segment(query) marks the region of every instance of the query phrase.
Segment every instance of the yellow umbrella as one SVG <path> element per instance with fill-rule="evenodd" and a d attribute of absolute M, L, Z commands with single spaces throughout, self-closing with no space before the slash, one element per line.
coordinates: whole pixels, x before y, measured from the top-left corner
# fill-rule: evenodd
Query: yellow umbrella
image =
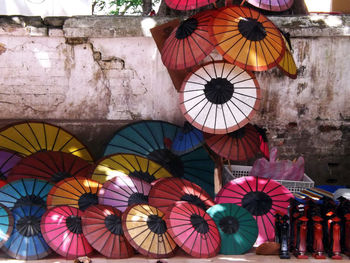
<path fill-rule="evenodd" d="M 282 59 L 278 64 L 278 68 L 284 72 L 287 76 L 293 79 L 296 79 L 297 77 L 297 67 L 294 60 L 293 56 L 291 52 L 291 48 L 290 43 L 286 38 L 282 32 L 282 37 L 286 46 L 286 50 L 284 55 Z M 288 33 L 287 37 L 289 35 Z"/>

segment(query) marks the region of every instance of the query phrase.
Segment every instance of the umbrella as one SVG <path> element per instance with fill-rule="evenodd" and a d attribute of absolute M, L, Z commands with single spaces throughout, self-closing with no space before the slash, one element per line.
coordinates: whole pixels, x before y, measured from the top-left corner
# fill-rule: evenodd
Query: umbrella
<path fill-rule="evenodd" d="M 267 241 L 274 241 L 275 235 L 275 220 L 274 215 L 278 212 L 284 214 L 286 214 L 288 210 L 289 201 L 293 196 L 288 189 L 277 182 L 271 179 L 248 176 L 238 178 L 227 183 L 218 193 L 215 199 L 216 203 L 233 203 L 243 207 L 244 208 L 253 215 L 257 222 L 259 229 L 259 235 L 256 244 L 259 245 Z"/>
<path fill-rule="evenodd" d="M 201 258 L 206 258 L 215 256 L 219 252 L 221 243 L 220 239 L 220 235 L 216 225 L 212 218 L 202 209 L 190 203 L 179 201 L 169 208 L 168 212 L 166 215 L 165 219 L 171 236 L 174 240 L 185 252 L 194 257 Z"/>
<path fill-rule="evenodd" d="M 104 183 L 98 194 L 98 204 L 108 205 L 116 208 L 123 212 L 129 206 L 135 204 L 148 204 L 148 195 L 151 188 L 151 185 L 144 181 L 135 177 L 129 176 L 121 175 L 115 177 L 108 181 Z"/>
<path fill-rule="evenodd" d="M 20 155 L 15 152 L 4 150 L 0 150 L 0 179 L 7 179 L 8 175 L 11 170 L 22 158 Z"/>
<path fill-rule="evenodd" d="M 10 211 L 7 207 L 1 204 L 0 205 L 0 247 L 7 241 L 13 231 L 14 219 L 11 212 Z"/>
<path fill-rule="evenodd" d="M 78 208 L 83 211 L 91 205 L 94 205 L 98 203 L 98 198 L 97 194 L 102 185 L 96 181 L 89 179 L 80 177 L 72 177 L 70 178 L 66 178 L 55 184 L 52 188 L 48 194 L 47 199 L 47 206 L 48 208 L 61 205 L 66 205 Z"/>
<path fill-rule="evenodd" d="M 138 204 L 128 207 L 122 216 L 122 225 L 125 236 L 133 247 L 140 253 L 146 256 L 157 258 L 161 258 L 173 256 L 176 245 L 174 241 L 170 236 L 167 230 L 167 226 L 164 220 L 164 213 L 154 207 L 144 204 Z"/>
<path fill-rule="evenodd" d="M 289 77 L 293 79 L 296 79 L 297 77 L 297 67 L 294 60 L 293 56 L 291 52 L 292 49 L 291 44 L 289 38 L 289 33 L 280 32 L 282 33 L 282 37 L 286 46 L 285 54 L 284 55 L 282 59 L 277 65 L 278 68 L 285 74 Z"/>
<path fill-rule="evenodd" d="M 207 209 L 215 204 L 211 197 L 199 186 L 187 180 L 179 178 L 168 178 L 159 181 L 153 185 L 149 193 L 148 200 L 149 204 L 156 207 L 163 212 L 166 213 L 169 206 L 173 205 L 177 201 L 186 201 L 198 206 L 204 210 Z"/>
<path fill-rule="evenodd" d="M 203 145 L 204 141 L 203 133 L 199 130 L 192 126 L 189 122 L 185 121 L 182 131 L 177 134 L 172 143 L 171 149 L 174 153 L 179 155 L 187 153 L 192 151 L 198 148 Z"/>
<path fill-rule="evenodd" d="M 248 124 L 236 131 L 226 134 L 204 134 L 206 144 L 216 153 L 220 156 L 230 160 L 239 161 L 244 161 L 254 157 L 259 152 L 260 148 L 260 136 L 254 126 L 248 123 Z"/>
<path fill-rule="evenodd" d="M 215 0 L 165 0 L 165 2 L 170 8 L 178 10 L 191 10 L 208 5 L 215 2 Z"/>
<path fill-rule="evenodd" d="M 92 179 L 93 179 L 101 183 L 111 179 L 120 174 L 133 176 L 143 180 L 149 183 L 159 178 L 168 177 L 172 176 L 166 169 L 159 164 L 145 157 L 133 154 L 113 154 L 109 155 L 98 161 L 92 175 Z"/>
<path fill-rule="evenodd" d="M 270 20 L 260 13 L 250 8 L 238 6 L 233 6 L 220 9 L 218 13 L 212 21 L 211 31 L 212 42 L 216 44 L 216 48 L 221 55 L 229 62 L 234 64 L 244 69 L 254 71 L 264 71 L 276 66 L 282 58 L 285 52 L 285 45 L 279 30 Z"/>
<path fill-rule="evenodd" d="M 145 157 L 160 164 L 174 176 L 184 178 L 194 182 L 206 190 L 210 195 L 214 195 L 214 183 L 213 179 L 214 163 L 205 149 L 201 147 L 189 153 L 181 155 L 177 155 L 171 152 L 171 144 L 176 136 L 180 131 L 180 127 L 163 121 L 140 121 L 126 126 L 117 131 L 105 150 L 105 155 L 117 153 L 126 153 L 137 154 Z"/>
<path fill-rule="evenodd" d="M 47 244 L 44 239 L 40 227 L 40 221 L 42 216 L 45 212 L 44 207 L 38 206 L 25 205 L 17 207 L 12 210 L 12 214 L 14 219 L 14 224 L 13 231 L 11 235 L 2 248 L 3 251 L 10 256 L 17 259 L 32 260 L 37 260 L 45 257 L 51 253 L 51 249 Z"/>
<path fill-rule="evenodd" d="M 218 204 L 213 206 L 206 211 L 212 218 L 218 227 L 220 233 L 221 239 L 221 247 L 220 254 L 242 254 L 248 251 L 254 244 L 258 236 L 258 227 L 256 222 L 252 215 L 245 209 L 241 207 L 231 203 L 227 203 L 223 204 Z"/>
<path fill-rule="evenodd" d="M 57 206 L 46 211 L 41 220 L 41 231 L 46 242 L 56 253 L 68 259 L 74 259 L 81 256 L 89 256 L 93 252 L 93 248 L 89 244 L 82 232 L 82 227 L 81 223 L 82 211 L 74 207 L 66 206 Z"/>
<path fill-rule="evenodd" d="M 92 247 L 102 254 L 108 258 L 114 258 L 118 259 L 131 257 L 134 253 L 134 251 L 124 236 L 122 228 L 121 217 L 122 213 L 117 209 L 109 206 L 99 205 L 94 205 L 86 209 L 82 217 L 82 230 L 85 237 Z"/>
<path fill-rule="evenodd" d="M 94 161 L 86 146 L 81 143 L 78 139 L 68 132 L 61 128 L 44 122 L 22 122 L 3 128 L 0 132 L 0 148 L 14 151 L 26 156 L 36 152 L 49 150 L 54 151 L 61 151 L 71 153 L 88 161 Z"/>
<path fill-rule="evenodd" d="M 269 158 L 269 149 L 267 136 L 266 131 L 267 130 L 256 125 L 254 125 L 255 128 L 259 134 L 260 146 L 260 151 L 268 160 Z"/>
<path fill-rule="evenodd" d="M 38 152 L 24 158 L 12 169 L 7 179 L 9 182 L 23 178 L 33 178 L 44 179 L 55 183 L 62 180 L 62 179 L 74 176 L 90 177 L 91 168 L 91 164 L 85 160 L 77 156 L 68 153 L 62 152 L 47 151 L 43 152 Z"/>
<path fill-rule="evenodd" d="M 246 1 L 250 4 L 261 9 L 278 12 L 284 11 L 290 8 L 293 4 L 294 0 L 245 0 L 241 3 L 243 4 Z"/>
<path fill-rule="evenodd" d="M 36 205 L 46 207 L 46 202 L 47 196 L 49 192 L 52 188 L 53 184 L 45 180 L 36 179 L 32 178 L 28 178 L 26 179 L 22 179 L 9 183 L 4 186 L 0 188 L 0 203 L 11 209 L 15 207 L 26 205 Z"/>
<path fill-rule="evenodd" d="M 215 11 L 211 10 L 207 10 L 196 14 L 183 21 L 179 26 L 175 28 L 165 42 L 161 52 L 162 61 L 167 68 L 177 70 L 188 68 L 197 65 L 209 54 L 213 51 L 214 45 L 211 43 L 208 31 L 208 27 L 209 23 L 212 18 Z"/>
<path fill-rule="evenodd" d="M 223 61 L 209 62 L 188 75 L 183 84 L 180 90 L 180 108 L 188 122 L 197 128 L 207 133 L 224 134 L 232 132 L 242 127 L 248 123 L 258 109 L 260 104 L 260 87 L 253 73 L 245 71 L 238 67 Z"/>

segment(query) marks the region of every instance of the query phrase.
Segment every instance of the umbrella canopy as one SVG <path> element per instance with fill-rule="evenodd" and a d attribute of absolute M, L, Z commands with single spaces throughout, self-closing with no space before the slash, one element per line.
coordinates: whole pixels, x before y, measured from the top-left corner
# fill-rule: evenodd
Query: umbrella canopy
<path fill-rule="evenodd" d="M 47 244 L 44 239 L 41 232 L 40 225 L 41 218 L 45 211 L 44 207 L 38 206 L 25 205 L 17 207 L 12 210 L 12 214 L 14 219 L 14 224 L 13 231 L 10 237 L 4 245 L 3 244 L 2 250 L 7 254 L 13 258 L 19 259 L 30 260 L 37 260 L 45 257 L 51 253 L 51 249 Z"/>
<path fill-rule="evenodd" d="M 176 202 L 179 201 L 186 201 L 198 206 L 204 210 L 207 209 L 215 204 L 211 197 L 202 188 L 195 184 L 187 180 L 179 178 L 169 178 L 158 181 L 154 184 L 151 189 L 148 198 L 149 204 L 157 208 L 166 214 L 168 208 Z"/>
<path fill-rule="evenodd" d="M 15 152 L 10 151 L 6 150 L 0 150 L 0 179 L 4 179 L 6 180 L 11 170 L 22 158 L 20 155 Z"/>
<path fill-rule="evenodd" d="M 270 20 L 260 13 L 250 8 L 238 6 L 231 6 L 220 9 L 218 13 L 212 21 L 212 26 L 210 27 L 212 40 L 216 45 L 216 49 L 227 61 L 247 70 L 256 71 L 264 71 L 276 66 L 282 58 L 285 52 L 285 45 L 279 30 Z"/>
<path fill-rule="evenodd" d="M 2 129 L 0 132 L 0 148 L 7 149 L 20 153 L 22 155 L 27 156 L 39 151 L 44 151 L 48 150 L 53 151 L 60 151 L 67 152 L 80 157 L 88 161 L 94 161 L 86 146 L 81 143 L 78 139 L 68 132 L 61 128 L 44 122 L 24 122 L 12 125 Z"/>
<path fill-rule="evenodd" d="M 177 134 L 172 143 L 171 148 L 172 152 L 178 155 L 188 153 L 198 148 L 203 145 L 204 141 L 204 139 L 203 132 L 199 130 L 194 127 L 188 122 L 186 121 L 183 126 L 182 131 Z"/>
<path fill-rule="evenodd" d="M 35 178 L 47 180 L 54 183 L 58 182 L 65 178 L 71 177 L 73 176 L 90 177 L 90 173 L 92 168 L 91 164 L 85 160 L 72 154 L 63 152 L 46 151 L 44 152 L 38 152 L 24 158 L 12 169 L 7 178 L 9 182 L 20 179 L 25 178 Z"/>
<path fill-rule="evenodd" d="M 259 229 L 259 235 L 256 244 L 259 245 L 267 241 L 274 241 L 275 235 L 275 220 L 274 215 L 278 212 L 285 214 L 288 212 L 289 200 L 294 197 L 288 189 L 277 182 L 271 179 L 248 176 L 238 178 L 229 182 L 220 190 L 215 199 L 216 203 L 234 203 L 244 208 L 253 215 L 257 222 Z"/>
<path fill-rule="evenodd" d="M 260 146 L 260 151 L 268 160 L 269 158 L 269 151 L 268 140 L 266 132 L 266 129 L 258 126 L 256 125 L 254 125 L 255 128 L 259 134 Z"/>
<path fill-rule="evenodd" d="M 28 178 L 29 179 L 22 179 L 9 183 L 4 186 L 0 188 L 0 203 L 11 209 L 12 208 L 25 205 L 36 205 L 46 207 L 46 202 L 48 193 L 53 188 L 53 184 L 45 180 L 36 179 L 32 179 Z"/>
<path fill-rule="evenodd" d="M 197 65 L 209 54 L 214 50 L 214 46 L 211 42 L 208 31 L 209 22 L 213 18 L 214 10 L 208 10 L 196 14 L 183 21 L 179 26 L 175 28 L 165 42 L 161 52 L 162 61 L 167 68 L 177 70 L 188 68 Z"/>
<path fill-rule="evenodd" d="M 113 258 L 118 259 L 127 258 L 133 256 L 134 251 L 124 236 L 123 232 L 121 219 L 122 213 L 117 209 L 109 206 L 99 205 L 94 205 L 86 209 L 82 217 L 82 229 L 84 235 L 93 248 L 108 258 Z"/>
<path fill-rule="evenodd" d="M 159 178 L 168 177 L 172 176 L 166 169 L 159 164 L 145 157 L 133 154 L 113 154 L 109 155 L 97 162 L 96 166 L 92 174 L 92 179 L 93 179 L 101 183 L 103 183 L 119 175 L 129 175 L 143 180 L 149 183 Z"/>
<path fill-rule="evenodd" d="M 125 236 L 133 247 L 140 253 L 147 256 L 155 258 L 161 258 L 173 256 L 176 245 L 174 241 L 170 236 L 167 230 L 167 226 L 164 220 L 164 214 L 159 210 L 154 207 L 144 204 L 129 206 L 122 216 L 122 225 Z"/>
<path fill-rule="evenodd" d="M 78 208 L 83 211 L 90 206 L 98 203 L 98 198 L 97 194 L 102 185 L 95 181 L 90 179 L 78 177 L 72 177 L 70 178 L 66 178 L 55 184 L 52 188 L 48 194 L 47 199 L 47 207 L 50 208 L 56 206 L 62 205 L 66 205 Z"/>
<path fill-rule="evenodd" d="M 191 10 L 208 5 L 215 2 L 215 0 L 165 0 L 165 2 L 170 8 L 178 10 Z"/>
<path fill-rule="evenodd" d="M 298 70 L 293 57 L 292 52 L 291 54 L 292 50 L 291 44 L 289 38 L 289 33 L 286 33 L 282 32 L 282 37 L 286 46 L 286 50 L 284 55 L 282 59 L 277 65 L 278 67 L 284 74 L 293 79 L 296 79 L 297 77 L 297 70 Z"/>
<path fill-rule="evenodd" d="M 217 61 L 208 63 L 200 67 L 188 75 L 183 84 L 180 90 L 180 108 L 188 122 L 197 128 L 207 133 L 224 134 L 237 130 L 247 124 L 259 108 L 261 98 L 259 85 L 253 73 L 245 71 L 238 67 L 223 61 Z"/>
<path fill-rule="evenodd" d="M 125 211 L 128 206 L 135 204 L 148 204 L 148 195 L 151 188 L 151 185 L 144 181 L 135 177 L 129 176 L 121 175 L 115 177 L 108 181 L 104 183 L 98 194 L 98 204 L 108 205 L 116 208 L 121 211 Z"/>
<path fill-rule="evenodd" d="M 231 203 L 227 203 L 223 204 L 218 204 L 213 206 L 206 211 L 212 218 L 218 227 L 219 232 L 221 237 L 221 245 L 220 254 L 242 254 L 248 251 L 254 244 L 258 236 L 258 227 L 256 222 L 252 215 L 245 209 L 241 207 Z"/>
<path fill-rule="evenodd" d="M 0 247 L 7 241 L 11 234 L 13 230 L 14 223 L 14 219 L 11 212 L 10 211 L 7 207 L 1 204 L 0 205 Z"/>
<path fill-rule="evenodd" d="M 189 153 L 178 155 L 174 154 L 171 150 L 171 144 L 176 136 L 181 130 L 178 126 L 162 121 L 140 121 L 126 126 L 117 131 L 105 150 L 105 155 L 117 153 L 125 153 L 138 154 L 158 163 L 167 170 L 175 177 L 180 177 L 194 182 L 206 190 L 212 197 L 214 193 L 214 178 L 213 180 L 214 163 L 205 149 L 201 147 Z"/>
<path fill-rule="evenodd" d="M 284 11 L 290 8 L 293 4 L 294 0 L 244 0 L 243 2 L 247 1 L 250 4 L 261 9 L 267 10 L 270 11 L 279 12 Z"/>
<path fill-rule="evenodd" d="M 42 218 L 40 227 L 44 238 L 48 245 L 58 254 L 68 259 L 74 259 L 81 256 L 88 256 L 94 251 L 84 236 L 82 230 L 81 219 L 83 212 L 75 207 L 65 206 L 57 206 L 46 211 Z"/>
<path fill-rule="evenodd" d="M 260 148 L 260 136 L 254 126 L 248 123 L 248 124 L 236 131 L 226 134 L 204 134 L 206 144 L 216 153 L 220 156 L 231 160 L 238 161 L 242 161 L 247 160 L 254 157 L 259 152 Z"/>
<path fill-rule="evenodd" d="M 187 202 L 182 202 L 180 201 L 171 206 L 168 211 L 165 218 L 170 234 L 175 241 L 185 252 L 194 257 L 201 258 L 206 258 L 215 256 L 219 252 L 221 241 L 219 232 L 215 223 L 211 217 L 202 209 L 197 206 Z"/>

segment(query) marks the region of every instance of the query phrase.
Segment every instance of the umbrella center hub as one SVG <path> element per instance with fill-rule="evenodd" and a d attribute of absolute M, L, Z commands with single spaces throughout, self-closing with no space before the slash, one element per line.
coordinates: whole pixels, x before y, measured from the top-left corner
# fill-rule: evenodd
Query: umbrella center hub
<path fill-rule="evenodd" d="M 52 179 L 54 182 L 58 182 L 66 178 L 72 177 L 73 176 L 69 173 L 65 171 L 59 171 L 57 172 L 52 175 Z"/>
<path fill-rule="evenodd" d="M 234 85 L 225 78 L 213 78 L 203 86 L 205 87 L 204 92 L 207 99 L 211 102 L 215 104 L 223 104 L 227 102 L 232 98 L 234 91 Z"/>
<path fill-rule="evenodd" d="M 245 195 L 242 200 L 242 207 L 249 211 L 252 215 L 257 216 L 265 215 L 266 214 L 271 210 L 272 206 L 272 201 L 271 197 L 267 194 L 263 192 L 259 191 L 255 191 L 257 192 L 250 192 Z"/>
<path fill-rule="evenodd" d="M 34 236 L 40 233 L 40 224 L 41 218 L 40 218 L 33 216 L 26 216 L 24 217 L 19 219 L 16 224 L 16 229 L 22 236 L 31 237 L 29 236 Z"/>
<path fill-rule="evenodd" d="M 89 193 L 84 193 L 79 199 L 78 201 L 79 209 L 83 210 L 83 211 L 92 205 L 97 205 L 98 203 L 98 198 L 97 194 Z"/>
<path fill-rule="evenodd" d="M 105 224 L 107 228 L 112 234 L 119 235 L 123 235 L 122 224 L 121 218 L 118 216 L 114 214 L 110 215 L 108 215 L 105 219 Z"/>
<path fill-rule="evenodd" d="M 167 227 L 165 221 L 160 217 L 156 215 L 149 215 L 147 219 L 147 224 L 150 230 L 155 233 L 160 235 L 165 233 L 167 229 Z"/>
<path fill-rule="evenodd" d="M 238 26 L 239 32 L 246 38 L 251 41 L 259 41 L 263 40 L 266 36 L 267 35 L 266 31 L 264 27 L 260 22 L 255 19 L 251 18 L 244 18 L 239 21 Z"/>
<path fill-rule="evenodd" d="M 219 226 L 224 233 L 229 234 L 233 234 L 237 232 L 239 228 L 239 222 L 235 217 L 231 216 L 224 216 L 219 222 Z"/>
<path fill-rule="evenodd" d="M 195 230 L 200 233 L 202 234 L 206 234 L 209 230 L 209 226 L 205 219 L 199 215 L 195 214 L 192 214 L 190 218 L 191 223 Z"/>
<path fill-rule="evenodd" d="M 183 177 L 184 173 L 184 166 L 179 156 L 178 156 L 173 153 L 168 149 L 159 149 L 152 152 L 148 155 L 148 158 L 156 162 L 161 165 L 173 175 L 173 176 L 178 177 Z"/>
<path fill-rule="evenodd" d="M 148 196 L 147 196 L 142 193 L 135 193 L 131 194 L 128 200 L 128 205 L 130 206 L 134 204 L 148 204 Z"/>
<path fill-rule="evenodd" d="M 150 173 L 141 171 L 136 171 L 136 170 L 134 171 L 128 174 L 130 175 L 128 176 L 132 176 L 147 182 L 148 183 L 150 183 L 156 180 L 156 178 L 152 175 Z"/>
<path fill-rule="evenodd" d="M 178 39 L 184 39 L 191 35 L 197 28 L 198 26 L 198 21 L 194 18 L 189 18 L 181 23 L 176 31 L 175 36 Z"/>
<path fill-rule="evenodd" d="M 39 196 L 35 195 L 31 194 L 33 195 L 29 195 L 23 196 L 19 199 L 16 202 L 14 206 L 16 207 L 19 206 L 36 205 L 44 207 L 46 207 L 46 202 Z"/>
<path fill-rule="evenodd" d="M 186 201 L 203 209 L 204 210 L 206 210 L 207 209 L 205 204 L 198 196 L 191 194 L 186 194 L 182 196 L 180 200 L 182 201 Z"/>
<path fill-rule="evenodd" d="M 73 216 L 73 215 L 66 218 L 66 225 L 70 232 L 77 234 L 81 234 L 82 232 L 82 226 L 81 217 L 79 216 Z"/>

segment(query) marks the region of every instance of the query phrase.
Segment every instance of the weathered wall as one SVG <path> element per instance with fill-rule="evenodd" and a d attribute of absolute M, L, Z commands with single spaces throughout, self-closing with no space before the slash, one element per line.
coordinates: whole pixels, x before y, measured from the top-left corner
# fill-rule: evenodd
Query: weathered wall
<path fill-rule="evenodd" d="M 157 23 L 162 24 L 166 19 L 135 18 L 99 17 L 47 18 L 43 21 L 39 18 L 17 17 L 0 17 L 0 127 L 19 119 L 38 119 L 61 125 L 80 137 L 91 149 L 96 158 L 103 152 L 104 145 L 118 127 L 133 120 L 146 119 L 160 119 L 181 124 L 183 120 L 178 104 L 177 94 L 161 61 L 159 52 L 147 29 Z M 299 68 L 299 76 L 295 81 L 284 76 L 276 69 L 257 74 L 260 85 L 263 90 L 263 100 L 261 112 L 254 118 L 254 122 L 266 127 L 269 133 L 270 145 L 279 145 L 282 157 L 294 158 L 301 154 L 306 158 L 306 171 L 316 182 L 325 183 L 329 176 L 329 163 L 338 183 L 350 183 L 350 94 L 349 74 L 350 70 L 350 17 L 346 16 L 274 17 L 275 23 L 291 33 L 294 50 L 294 57 Z"/>

